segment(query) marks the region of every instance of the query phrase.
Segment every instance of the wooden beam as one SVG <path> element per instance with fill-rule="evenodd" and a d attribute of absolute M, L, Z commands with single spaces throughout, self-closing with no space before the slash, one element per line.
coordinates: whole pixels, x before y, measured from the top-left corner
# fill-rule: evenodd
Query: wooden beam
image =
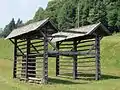
<path fill-rule="evenodd" d="M 38 53 L 39 53 L 39 52 L 36 48 L 32 43 L 30 43 L 35 51 Z"/>
<path fill-rule="evenodd" d="M 45 34 L 42 33 L 44 37 L 44 52 L 43 59 L 44 57 L 43 64 L 43 78 L 42 83 L 45 83 L 45 85 L 48 81 L 48 41 L 47 36 L 45 36 L 47 33 L 47 31 L 45 31 Z"/>
<path fill-rule="evenodd" d="M 26 81 L 28 81 L 28 59 L 29 61 L 28 57 L 29 59 L 30 49 L 30 40 L 31 39 L 27 38 L 27 50 L 26 59 L 25 72 Z"/>
<path fill-rule="evenodd" d="M 59 74 L 59 54 L 57 54 L 56 57 L 56 76 L 60 75 Z M 58 43 L 57 41 L 56 46 L 59 51 L 59 42 Z"/>
<path fill-rule="evenodd" d="M 59 50 L 56 48 L 56 47 L 47 37 L 42 31 L 39 32 L 43 35 L 44 39 L 45 37 L 46 39 L 53 48 L 57 51 Z"/>
<path fill-rule="evenodd" d="M 17 71 L 16 73 L 17 68 L 16 70 L 17 66 L 16 68 L 17 64 L 17 39 L 14 39 L 14 58 L 13 71 L 13 78 L 16 78 L 16 75 Z"/>
<path fill-rule="evenodd" d="M 16 46 L 18 49 L 22 54 L 23 56 L 24 54 L 18 46 Z M 10 39 L 9 40 L 15 45 L 15 42 Z"/>
<path fill-rule="evenodd" d="M 73 55 L 73 79 L 76 79 L 77 77 L 77 55 Z M 77 41 L 75 39 L 73 42 L 73 51 L 76 52 L 77 50 Z"/>
<path fill-rule="evenodd" d="M 100 63 L 100 38 L 97 34 L 95 38 L 95 42 L 96 54 L 96 72 L 95 79 L 98 80 L 99 80 L 101 76 Z"/>

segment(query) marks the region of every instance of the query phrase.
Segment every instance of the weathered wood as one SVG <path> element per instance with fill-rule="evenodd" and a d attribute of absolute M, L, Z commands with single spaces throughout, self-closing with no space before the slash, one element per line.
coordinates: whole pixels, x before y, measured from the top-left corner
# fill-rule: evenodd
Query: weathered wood
<path fill-rule="evenodd" d="M 80 57 L 77 59 L 86 59 L 95 58 L 95 56 L 88 56 L 84 57 Z"/>
<path fill-rule="evenodd" d="M 17 66 L 16 68 L 17 64 L 17 39 L 14 39 L 14 58 L 13 71 L 13 78 L 16 78 L 16 72 L 17 68 L 16 70 Z"/>
<path fill-rule="evenodd" d="M 99 80 L 101 76 L 100 63 L 100 38 L 97 34 L 95 40 L 96 53 L 96 72 L 95 79 L 98 80 Z"/>
<path fill-rule="evenodd" d="M 44 53 L 43 58 L 44 56 L 43 65 L 43 78 L 42 83 L 47 83 L 48 81 L 48 43 L 47 36 L 44 36 Z M 42 35 L 46 35 L 47 32 L 45 30 L 45 34 Z"/>
<path fill-rule="evenodd" d="M 24 54 L 18 46 L 16 46 L 19 51 L 20 51 L 23 56 Z M 9 40 L 15 45 L 14 40 L 13 42 L 10 38 Z"/>
<path fill-rule="evenodd" d="M 65 47 L 60 47 L 60 49 L 71 49 L 73 47 L 71 46 L 72 47 L 68 46 L 63 46 Z"/>
<path fill-rule="evenodd" d="M 54 44 L 49 40 L 48 39 L 45 34 L 41 31 L 39 32 L 43 35 L 44 39 L 45 37 L 46 39 L 53 48 L 57 51 L 58 51 L 58 50 Z"/>
<path fill-rule="evenodd" d="M 42 41 L 34 41 L 36 42 L 31 42 L 31 44 L 38 44 L 39 42 L 39 44 L 44 42 Z"/>
<path fill-rule="evenodd" d="M 28 56 L 30 52 L 30 40 L 31 39 L 27 38 L 27 48 L 26 61 L 26 69 L 25 67 L 26 71 L 25 69 L 26 76 L 25 74 L 26 80 L 27 82 L 28 79 L 28 62 L 29 58 L 28 60 L 29 56 Z"/>
<path fill-rule="evenodd" d="M 18 44 L 21 43 L 26 42 L 26 40 L 22 40 L 17 42 Z"/>
<path fill-rule="evenodd" d="M 77 55 L 74 55 L 73 58 L 73 79 L 76 79 L 77 77 Z M 77 41 L 76 40 L 72 41 L 74 42 L 73 45 L 74 49 L 72 50 L 76 52 L 77 50 Z"/>
<path fill-rule="evenodd" d="M 77 46 L 77 48 L 87 47 L 92 46 L 94 46 L 94 44 L 87 44 L 89 45 L 85 45 Z"/>
<path fill-rule="evenodd" d="M 94 40 L 88 40 L 79 42 L 80 43 L 92 42 L 96 41 Z"/>
<path fill-rule="evenodd" d="M 95 62 L 95 60 L 91 60 L 87 61 L 79 61 L 76 63 L 86 63 Z"/>
<path fill-rule="evenodd" d="M 60 59 L 59 54 L 57 54 L 56 57 L 56 76 L 60 75 L 59 74 L 59 66 L 60 68 L 59 63 L 59 57 Z M 59 51 L 59 42 L 58 43 L 57 41 L 56 46 Z"/>
<path fill-rule="evenodd" d="M 38 54 L 39 52 L 33 44 L 31 44 L 31 45 Z"/>
<path fill-rule="evenodd" d="M 86 32 L 74 31 L 69 31 L 71 30 L 67 31 L 67 30 L 63 32 L 75 33 L 78 33 L 76 34 L 80 33 L 81 34 L 85 34 Z"/>

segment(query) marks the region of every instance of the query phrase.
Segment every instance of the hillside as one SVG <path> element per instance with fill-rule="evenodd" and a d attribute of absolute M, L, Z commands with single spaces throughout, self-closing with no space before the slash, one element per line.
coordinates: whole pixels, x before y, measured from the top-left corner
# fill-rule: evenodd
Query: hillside
<path fill-rule="evenodd" d="M 101 42 L 101 57 L 102 75 L 102 80 L 98 81 L 77 80 L 67 79 L 65 78 L 55 77 L 55 60 L 49 60 L 49 72 L 50 80 L 48 85 L 38 85 L 22 82 L 21 82 L 18 80 L 14 80 L 12 77 L 12 69 L 13 61 L 12 63 L 13 48 L 12 48 L 13 46 L 11 42 L 3 39 L 0 39 L 0 75 L 0 90 L 119 90 L 120 86 L 120 54 L 119 56 L 120 50 L 120 34 L 114 34 L 116 35 L 105 37 Z"/>

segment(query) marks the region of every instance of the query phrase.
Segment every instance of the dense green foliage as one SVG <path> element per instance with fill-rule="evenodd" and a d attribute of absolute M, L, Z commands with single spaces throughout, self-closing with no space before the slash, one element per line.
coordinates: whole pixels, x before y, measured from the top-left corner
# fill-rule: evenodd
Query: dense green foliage
<path fill-rule="evenodd" d="M 34 18 L 31 20 L 30 21 L 32 22 L 44 19 L 45 18 L 49 17 L 55 22 L 59 29 L 64 30 L 68 28 L 78 27 L 80 24 L 80 26 L 85 25 L 91 24 L 99 22 L 101 22 L 109 28 L 113 29 L 118 30 L 120 29 L 120 0 L 53 0 L 49 2 L 47 8 L 45 10 L 41 8 L 39 8 L 37 12 L 35 14 Z M 79 19 L 78 16 L 78 14 L 79 15 Z M 78 13 L 79 10 L 79 14 Z M 78 24 L 79 22 L 79 25 Z"/>
<path fill-rule="evenodd" d="M 25 25 L 27 24 L 41 20 L 42 20 L 49 17 L 56 25 L 60 30 L 64 30 L 67 29 L 81 26 L 95 23 L 100 22 L 101 22 L 112 32 L 119 32 L 120 28 L 120 0 L 53 0 L 49 1 L 46 9 L 44 11 L 44 9 L 40 7 L 36 12 L 33 18 L 34 19 L 32 19 L 25 23 Z M 19 18 L 16 24 L 15 23 L 14 19 L 12 19 L 12 21 L 7 25 L 6 25 L 2 34 L 0 34 L 0 36 L 5 37 L 15 28 L 19 27 L 23 25 L 21 20 Z"/>

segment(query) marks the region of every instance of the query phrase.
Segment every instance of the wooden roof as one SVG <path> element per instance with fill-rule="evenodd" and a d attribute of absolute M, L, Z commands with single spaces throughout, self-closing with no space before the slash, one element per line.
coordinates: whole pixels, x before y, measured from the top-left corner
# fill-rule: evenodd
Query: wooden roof
<path fill-rule="evenodd" d="M 24 34 L 26 34 L 33 31 L 36 31 L 37 29 L 43 27 L 48 21 L 51 25 L 52 24 L 53 27 L 57 30 L 58 30 L 54 25 L 49 19 L 48 17 L 47 19 L 43 20 L 33 23 L 30 24 L 19 28 L 13 30 L 6 38 L 7 39 L 16 38 L 14 37 L 20 36 Z"/>
<path fill-rule="evenodd" d="M 53 34 L 54 39 L 53 37 L 52 42 L 54 42 L 66 40 L 75 38 L 80 37 L 82 37 L 88 35 L 94 35 L 95 33 L 101 36 L 109 35 L 110 33 L 108 29 L 102 24 L 100 23 L 96 23 L 98 24 L 94 24 L 80 27 L 81 28 L 75 28 L 71 29 L 61 32 L 60 32 Z"/>

